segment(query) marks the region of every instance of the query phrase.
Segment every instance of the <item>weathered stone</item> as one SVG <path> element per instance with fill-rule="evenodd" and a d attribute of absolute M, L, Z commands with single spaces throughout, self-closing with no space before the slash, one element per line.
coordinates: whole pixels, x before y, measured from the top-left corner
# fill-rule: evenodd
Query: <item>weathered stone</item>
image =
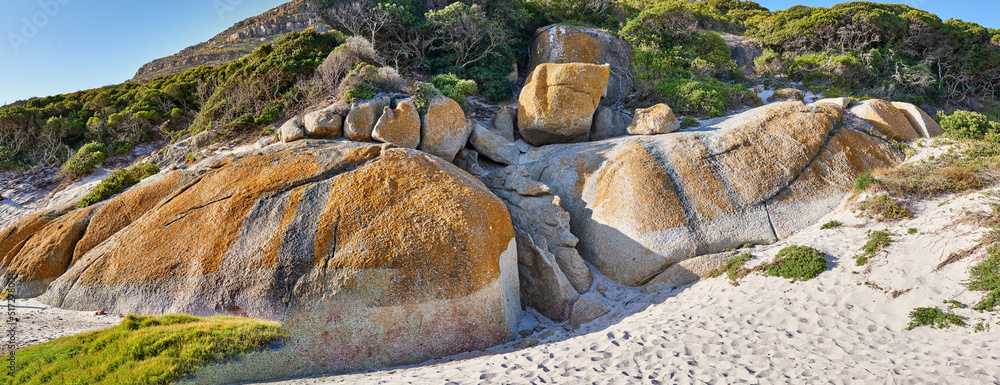
<path fill-rule="evenodd" d="M 441 158 L 449 162 L 453 160 L 458 151 L 466 145 L 473 127 L 466 121 L 464 112 L 458 102 L 446 97 L 436 97 L 429 102 L 428 111 L 422 118 L 422 126 L 421 133 L 422 139 L 418 149 Z"/>
<path fill-rule="evenodd" d="M 600 100 L 606 89 L 610 67 L 590 64 L 571 63 L 569 64 L 540 64 L 529 76 L 519 98 L 517 113 L 520 133 L 529 143 L 537 146 L 546 144 L 585 141 L 589 138 L 589 131 Z"/>
<path fill-rule="evenodd" d="M 627 114 L 613 109 L 609 107 L 601 106 L 596 112 L 590 134 L 590 140 L 594 141 L 623 136 L 628 135 L 628 127 L 633 123 L 633 118 Z"/>
<path fill-rule="evenodd" d="M 890 103 L 904 114 L 912 126 L 922 137 L 929 138 L 943 135 L 945 132 L 941 126 L 930 116 L 921 109 L 910 103 L 897 102 Z"/>
<path fill-rule="evenodd" d="M 421 125 L 420 117 L 416 105 L 412 99 L 406 99 L 399 102 L 394 110 L 388 107 L 385 107 L 381 117 L 376 124 L 373 130 L 372 136 L 375 140 L 401 147 L 414 149 L 418 147 L 420 143 Z"/>
<path fill-rule="evenodd" d="M 509 141 L 515 141 L 514 133 L 515 131 L 515 123 L 517 116 L 516 108 L 508 106 L 505 106 L 500 109 L 494 117 L 492 121 L 493 130 L 498 134 Z"/>
<path fill-rule="evenodd" d="M 516 231 L 521 297 L 525 304 L 535 309 L 544 316 L 558 322 L 568 321 L 573 304 L 579 297 L 578 293 L 569 282 L 555 260 L 555 256 L 535 244 L 531 236 L 519 230 Z"/>
<path fill-rule="evenodd" d="M 872 125 L 883 135 L 889 138 L 900 140 L 912 140 L 920 137 L 913 127 L 905 114 L 895 107 L 889 102 L 877 99 L 872 99 L 860 103 L 849 109 L 851 113 L 865 120 Z"/>
<path fill-rule="evenodd" d="M 59 207 L 42 211 L 28 216 L 0 232 L 0 269 L 6 269 L 28 241 L 34 235 L 53 221 L 71 211 L 75 208 L 75 202 Z"/>
<path fill-rule="evenodd" d="M 21 298 L 34 297 L 42 294 L 51 282 L 64 273 L 71 264 L 75 246 L 82 237 L 93 214 L 101 206 L 99 204 L 83 209 L 77 209 L 59 217 L 41 228 L 26 241 L 20 251 L 4 265 L 3 278 L 0 282 L 0 287 L 11 288 L 14 295 Z"/>
<path fill-rule="evenodd" d="M 269 154 L 245 157 L 208 173 L 175 192 L 86 253 L 52 284 L 39 299 L 50 305 L 72 309 L 130 313 L 238 314 L 283 322 L 291 336 L 284 349 L 262 353 L 277 361 L 295 361 L 304 365 L 278 366 L 274 377 L 284 377 L 293 372 L 304 373 L 357 370 L 406 364 L 495 345 L 513 339 L 520 315 L 514 231 L 506 207 L 482 183 L 448 163 L 418 151 L 341 142 L 303 140 Z"/>
<path fill-rule="evenodd" d="M 664 290 L 668 290 L 690 284 L 708 276 L 711 271 L 724 266 L 727 261 L 739 255 L 739 251 L 732 251 L 701 256 L 685 260 L 671 266 L 648 282 L 642 287 L 642 291 L 647 294 L 652 294 Z"/>
<path fill-rule="evenodd" d="M 297 116 L 285 122 L 279 129 L 279 137 L 281 141 L 286 143 L 303 139 L 305 136 L 305 132 L 301 125 L 301 119 Z"/>
<path fill-rule="evenodd" d="M 525 168 L 508 167 L 490 174 L 483 180 L 507 206 L 515 228 L 531 236 L 534 244 L 555 257 L 561 271 L 577 291 L 582 294 L 588 292 L 593 280 L 592 274 L 576 249 L 579 240 L 570 230 L 570 214 L 559 206 L 560 199 L 552 194 L 549 187 L 532 179 Z"/>
<path fill-rule="evenodd" d="M 679 130 L 680 126 L 678 121 L 673 113 L 671 108 L 665 104 L 658 104 L 648 108 L 636 110 L 633 122 L 627 128 L 627 132 L 632 135 L 653 135 L 671 133 Z"/>
<path fill-rule="evenodd" d="M 473 124 L 474 127 L 469 140 L 473 147 L 481 154 L 497 162 L 509 165 L 517 164 L 520 153 L 519 149 L 511 142 L 482 126 L 477 124 Z"/>
<path fill-rule="evenodd" d="M 532 72 L 538 65 L 545 63 L 561 64 L 570 63 L 610 64 L 610 74 L 605 103 L 611 103 L 629 94 L 634 87 L 634 68 L 632 64 L 632 44 L 599 29 L 562 26 L 547 26 L 537 32 L 531 48 L 528 71 Z"/>
<path fill-rule="evenodd" d="M 610 312 L 610 310 L 604 301 L 587 297 L 581 297 L 574 305 L 569 321 L 570 325 L 574 328 L 578 328 L 583 325 L 589 323 Z"/>
<path fill-rule="evenodd" d="M 390 102 L 389 98 L 385 96 L 378 96 L 374 98 L 358 101 L 352 104 L 351 109 L 344 121 L 343 127 L 344 135 L 348 138 L 355 141 L 370 142 L 373 140 L 372 135 L 372 130 L 379 119 L 385 107 L 389 106 Z"/>
<path fill-rule="evenodd" d="M 804 101 L 804 93 L 800 90 L 793 88 L 783 88 L 775 91 L 768 97 L 767 102 L 790 101 Z"/>
<path fill-rule="evenodd" d="M 843 109 L 847 109 L 851 105 L 852 101 L 849 97 L 842 97 L 838 98 L 828 98 L 822 99 L 815 101 L 812 105 L 823 103 L 827 103 L 832 104 L 839 106 Z"/>
<path fill-rule="evenodd" d="M 853 189 L 853 179 L 862 172 L 879 167 L 888 167 L 903 160 L 903 154 L 884 141 L 863 133 L 837 106 L 822 104 L 808 108 L 800 102 L 782 102 L 754 109 L 696 131 L 650 136 L 637 136 L 578 144 L 551 145 L 535 149 L 523 157 L 536 161 L 519 166 L 561 198 L 560 206 L 571 214 L 571 229 L 579 240 L 577 248 L 582 256 L 611 279 L 632 286 L 642 285 L 674 264 L 695 256 L 719 252 L 749 243 L 760 244 L 771 243 L 815 222 Z"/>
<path fill-rule="evenodd" d="M 316 111 L 306 114 L 304 118 L 305 134 L 307 137 L 315 139 L 335 139 L 340 138 L 343 134 L 343 125 L 344 117 L 333 108 L 326 108 L 321 110 Z"/>
<path fill-rule="evenodd" d="M 479 176 L 486 174 L 486 172 L 480 165 L 478 159 L 479 153 L 473 150 L 464 148 L 457 153 L 453 162 L 458 167 L 472 175 Z"/>

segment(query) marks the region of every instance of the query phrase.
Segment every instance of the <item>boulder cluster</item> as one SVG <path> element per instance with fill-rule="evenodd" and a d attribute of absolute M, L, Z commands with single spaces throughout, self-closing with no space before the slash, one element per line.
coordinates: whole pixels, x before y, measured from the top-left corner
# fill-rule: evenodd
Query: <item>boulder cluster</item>
<path fill-rule="evenodd" d="M 849 194 L 858 173 L 899 163 L 905 155 L 890 142 L 942 135 L 941 127 L 915 105 L 874 100 L 853 104 L 850 99 L 781 102 L 753 109 L 696 130 L 682 131 L 670 107 L 661 104 L 626 114 L 601 104 L 631 76 L 621 62 L 600 61 L 619 52 L 621 45 L 595 31 L 554 27 L 541 30 L 532 51 L 532 68 L 516 104 L 500 108 L 487 127 L 467 118 L 460 104 L 446 97 L 432 98 L 422 112 L 415 100 L 382 95 L 353 103 L 346 113 L 331 107 L 290 119 L 279 128 L 280 143 L 261 148 L 257 154 L 211 157 L 191 166 L 165 171 L 106 201 L 81 210 L 69 205 L 37 213 L 0 232 L 0 272 L 19 297 L 37 296 L 48 305 L 72 309 L 138 313 L 236 314 L 285 322 L 293 337 L 281 354 L 290 365 L 267 368 L 274 377 L 314 372 L 359 370 L 410 363 L 499 344 L 514 338 L 524 305 L 551 319 L 577 326 L 609 312 L 605 300 L 592 290 L 596 271 L 622 284 L 652 292 L 689 283 L 728 258 L 721 252 L 749 243 L 773 243 L 816 221 Z M 484 169 L 476 161 L 480 154 L 496 163 Z"/>

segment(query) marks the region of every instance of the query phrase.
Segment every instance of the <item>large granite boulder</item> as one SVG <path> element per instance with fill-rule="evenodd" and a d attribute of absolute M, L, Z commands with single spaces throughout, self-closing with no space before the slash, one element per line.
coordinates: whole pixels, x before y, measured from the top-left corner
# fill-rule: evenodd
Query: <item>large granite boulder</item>
<path fill-rule="evenodd" d="M 860 103 L 850 108 L 850 113 L 863 119 L 875 127 L 880 133 L 888 138 L 907 141 L 916 139 L 921 136 L 912 125 L 906 115 L 891 103 L 883 100 L 875 99 L 871 99 Z"/>
<path fill-rule="evenodd" d="M 4 232 L 7 237 L 0 238 L 0 250 L 8 251 L 0 263 L 0 271 L 3 275 L 0 281 L 0 287 L 11 288 L 14 295 L 21 298 L 38 296 L 44 292 L 49 283 L 65 272 L 72 260 L 74 248 L 82 236 L 92 215 L 99 205 L 76 210 L 72 204 L 37 214 L 24 219 Z"/>
<path fill-rule="evenodd" d="M 535 161 L 518 166 L 561 198 L 561 206 L 571 214 L 571 229 L 578 238 L 580 254 L 611 279 L 629 285 L 641 285 L 673 264 L 695 256 L 719 252 L 748 243 L 772 243 L 816 221 L 839 203 L 852 189 L 855 175 L 874 168 L 890 166 L 903 160 L 903 154 L 884 141 L 859 131 L 839 106 L 823 103 L 808 108 L 800 102 L 785 102 L 754 109 L 697 132 L 681 132 L 668 135 L 628 137 L 588 143 L 555 145 L 535 149 L 525 155 L 525 161 Z"/>
<path fill-rule="evenodd" d="M 920 136 L 927 138 L 943 135 L 945 132 L 941 126 L 929 115 L 919 108 L 912 104 L 903 102 L 894 102 L 890 103 L 901 112 L 902 112 L 907 119 Z"/>
<path fill-rule="evenodd" d="M 375 125 L 372 132 L 372 137 L 379 142 L 389 143 L 400 147 L 413 149 L 417 148 L 421 140 L 421 120 L 416 105 L 412 99 L 406 99 L 397 103 L 396 109 L 385 107 L 381 116 Z"/>
<path fill-rule="evenodd" d="M 634 87 L 634 68 L 632 62 L 632 47 L 630 42 L 615 37 L 607 32 L 599 29 L 562 26 L 548 26 L 538 30 L 530 52 L 528 73 L 539 65 L 545 63 L 561 64 L 570 63 L 610 64 L 610 76 L 605 103 L 612 103 L 629 94 Z"/>
<path fill-rule="evenodd" d="M 607 86 L 610 71 L 608 66 L 589 64 L 571 63 L 569 64 L 540 64 L 529 76 L 520 94 L 517 115 L 518 126 L 522 137 L 535 146 L 557 143 L 587 141 L 595 112 Z"/>
<path fill-rule="evenodd" d="M 352 104 L 350 111 L 344 119 L 343 128 L 344 135 L 349 139 L 355 141 L 370 142 L 373 140 L 372 135 L 372 130 L 379 119 L 385 107 L 389 106 L 390 102 L 389 98 L 385 96 L 376 96 L 375 98 L 360 100 Z"/>
<path fill-rule="evenodd" d="M 145 185 L 146 191 L 131 190 L 119 196 L 127 224 L 113 223 L 92 229 L 105 239 L 84 253 L 50 284 L 39 301 L 67 309 L 156 314 L 181 312 L 198 315 L 235 314 L 284 322 L 291 336 L 283 349 L 266 353 L 270 361 L 283 363 L 260 372 L 261 366 L 248 359 L 246 371 L 262 379 L 320 372 L 360 370 L 419 362 L 436 357 L 493 346 L 513 338 L 520 316 L 515 235 L 506 206 L 480 182 L 451 164 L 418 151 L 345 142 L 304 140 L 270 147 L 262 154 L 238 159 L 194 178 L 167 173 L 158 182 Z M 21 229 L 37 231 L 37 222 L 59 222 L 46 212 L 17 229 L 3 231 L 19 240 Z M 141 195 L 157 202 L 150 208 L 134 206 Z M 88 212 L 65 214 L 66 223 L 79 223 L 70 215 L 84 217 Z M 116 199 L 89 211 L 97 213 L 115 203 Z"/>
<path fill-rule="evenodd" d="M 472 133 L 472 127 L 467 121 L 463 110 L 457 102 L 447 97 L 435 97 L 429 103 L 427 113 L 422 117 L 421 142 L 417 149 L 436 156 L 449 162 L 453 161 L 458 151 L 464 147 Z"/>

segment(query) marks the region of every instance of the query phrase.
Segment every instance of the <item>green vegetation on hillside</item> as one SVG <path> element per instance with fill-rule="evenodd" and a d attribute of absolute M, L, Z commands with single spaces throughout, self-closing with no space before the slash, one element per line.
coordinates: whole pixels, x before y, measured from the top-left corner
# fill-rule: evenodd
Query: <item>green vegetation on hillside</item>
<path fill-rule="evenodd" d="M 84 208 L 106 199 L 121 192 L 148 177 L 156 174 L 160 171 L 157 166 L 146 163 L 140 163 L 126 169 L 120 169 L 115 171 L 109 176 L 103 180 L 87 195 L 77 204 L 77 208 Z"/>
<path fill-rule="evenodd" d="M 16 353 L 18 368 L 14 377 L 8 376 L 6 371 L 0 373 L 1 384 L 169 384 L 191 375 L 201 366 L 230 360 L 242 354 L 278 347 L 287 336 L 278 323 L 237 317 L 218 317 L 202 318 L 185 315 L 170 315 L 158 317 L 128 315 L 120 325 L 104 329 L 65 337 L 20 349 Z"/>

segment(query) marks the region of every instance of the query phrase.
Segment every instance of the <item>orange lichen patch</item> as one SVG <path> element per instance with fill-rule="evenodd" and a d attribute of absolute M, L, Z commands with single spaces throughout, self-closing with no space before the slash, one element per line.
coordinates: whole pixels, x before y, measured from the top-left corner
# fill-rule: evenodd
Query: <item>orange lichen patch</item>
<path fill-rule="evenodd" d="M 345 136 L 354 141 L 359 141 L 368 142 L 372 141 L 372 131 L 374 126 L 380 117 L 384 108 L 389 105 L 389 99 L 386 97 L 379 97 L 360 101 L 353 104 L 350 111 L 346 117 L 343 126 Z"/>
<path fill-rule="evenodd" d="M 820 150 L 835 122 L 829 115 L 811 112 L 799 103 L 783 103 L 785 108 L 774 112 L 770 119 L 755 121 L 739 126 L 726 133 L 720 140 L 719 159 L 723 164 L 731 184 L 747 203 L 756 203 L 771 196 L 788 183 L 803 170 Z"/>
<path fill-rule="evenodd" d="M 195 276 L 217 271 L 222 259 L 237 237 L 250 211 L 263 195 L 292 188 L 330 172 L 332 168 L 350 166 L 342 161 L 335 164 L 324 164 L 312 152 L 299 152 L 247 157 L 207 174 L 180 193 L 167 198 L 153 210 L 88 253 L 85 258 L 91 265 L 82 272 L 76 283 L 86 285 L 140 282 L 179 276 Z M 372 154 L 368 147 L 347 153 L 343 158 L 352 159 L 364 158 L 359 154 Z"/>
<path fill-rule="evenodd" d="M 593 211 L 594 218 L 602 221 L 632 228 L 640 235 L 647 233 L 669 229 L 685 225 L 686 217 L 681 207 L 672 183 L 666 173 L 649 154 L 638 140 L 625 144 L 623 149 L 606 162 L 600 171 Z"/>
<path fill-rule="evenodd" d="M 829 115 L 834 119 L 836 123 L 840 123 L 842 121 L 845 111 L 837 105 L 830 103 L 820 103 L 816 104 L 813 104 L 812 107 L 815 112 Z"/>
<path fill-rule="evenodd" d="M 594 114 L 609 82 L 610 66 L 578 63 L 562 64 L 552 64 L 546 63 L 538 66 L 529 76 L 519 97 L 518 118 L 518 125 L 524 138 L 531 143 L 537 145 L 569 141 L 589 132 Z"/>
<path fill-rule="evenodd" d="M 87 208 L 75 210 L 56 219 L 42 228 L 31 237 L 17 255 L 12 260 L 6 273 L 19 277 L 26 282 L 54 278 L 63 274 L 71 264 L 74 248 L 83 235 L 92 216 L 99 206 L 91 206 Z"/>
<path fill-rule="evenodd" d="M 599 63 L 603 50 L 601 42 L 585 33 L 570 27 L 556 26 L 547 29 L 540 33 L 533 43 L 531 54 L 531 61 L 529 65 L 529 71 L 542 63 Z"/>
<path fill-rule="evenodd" d="M 832 189 L 844 192 L 852 190 L 855 179 L 860 173 L 883 167 L 889 167 L 902 161 L 904 155 L 883 141 L 866 134 L 849 129 L 841 129 L 835 136 L 831 137 L 827 145 L 808 169 L 803 172 L 795 182 L 774 199 L 778 202 L 803 202 L 823 197 Z"/>
<path fill-rule="evenodd" d="M 316 238 L 316 267 L 355 270 L 385 269 L 393 272 L 387 288 L 389 295 L 379 300 L 386 302 L 411 302 L 418 293 L 431 297 L 446 299 L 468 295 L 500 278 L 499 257 L 507 248 L 514 235 L 510 217 L 505 205 L 478 181 L 462 176 L 461 171 L 451 165 L 416 151 L 391 149 L 384 152 L 382 157 L 348 173 L 337 176 L 333 183 L 326 209 L 321 216 Z"/>
<path fill-rule="evenodd" d="M 289 196 L 287 205 L 283 213 L 282 218 L 276 230 L 270 234 L 270 238 L 267 242 L 263 243 L 261 248 L 251 261 L 247 267 L 249 269 L 272 268 L 277 266 L 280 249 L 284 241 L 284 237 L 294 218 L 304 192 L 310 185 L 305 185 L 292 190 Z M 266 236 L 269 234 L 260 234 Z"/>
<path fill-rule="evenodd" d="M 0 266 L 9 266 L 14 258 L 20 251 L 28 240 L 37 232 L 54 220 L 69 212 L 74 208 L 76 203 L 73 203 L 54 209 L 38 212 L 23 219 L 12 226 L 0 232 L 0 262 Z"/>
<path fill-rule="evenodd" d="M 734 212 L 735 208 L 725 194 L 725 186 L 706 161 L 709 156 L 708 150 L 696 139 L 689 137 L 685 138 L 678 138 L 675 145 L 668 153 L 670 160 L 679 176 L 682 186 L 692 201 L 693 205 L 701 220 L 709 220 L 720 214 Z"/>
<path fill-rule="evenodd" d="M 882 134 L 892 139 L 905 140 L 913 140 L 919 138 L 920 136 L 911 124 L 905 114 L 888 102 L 883 100 L 873 99 L 864 102 L 857 106 L 851 108 L 851 112 L 871 124 Z"/>
<path fill-rule="evenodd" d="M 420 143 L 421 120 L 414 101 L 408 99 L 398 103 L 396 109 L 385 107 L 381 117 L 375 125 L 373 131 L 372 135 L 375 140 L 386 143 L 390 143 L 397 146 L 407 148 L 416 148 Z"/>
<path fill-rule="evenodd" d="M 146 213 L 165 197 L 191 180 L 183 172 L 175 171 L 164 175 L 158 182 L 130 189 L 108 201 L 100 209 L 95 212 L 84 236 L 77 244 L 73 257 L 73 262 L 79 260 L 83 255 L 114 234 L 130 224 Z"/>

